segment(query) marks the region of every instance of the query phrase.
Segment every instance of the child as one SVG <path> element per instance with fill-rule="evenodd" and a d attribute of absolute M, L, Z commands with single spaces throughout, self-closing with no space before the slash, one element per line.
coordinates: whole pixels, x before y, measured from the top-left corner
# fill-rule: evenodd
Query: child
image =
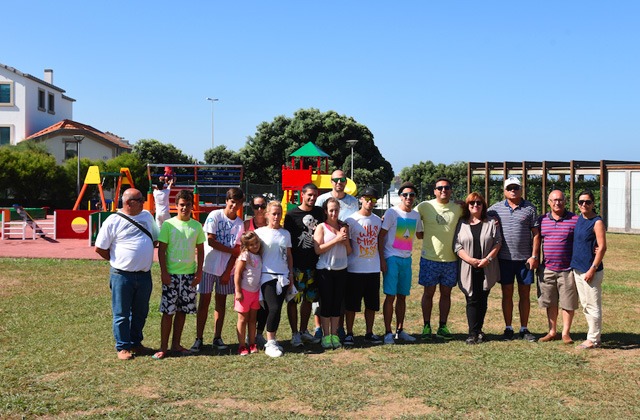
<path fill-rule="evenodd" d="M 159 177 L 159 182 L 155 186 L 153 194 L 155 205 L 155 218 L 158 228 L 161 229 L 163 222 L 170 218 L 169 199 L 171 189 L 173 185 L 173 180 L 169 180 L 167 185 L 163 177 Z"/>
<path fill-rule="evenodd" d="M 234 275 L 235 289 L 235 303 L 234 308 L 238 313 L 237 333 L 239 344 L 238 355 L 245 356 L 250 353 L 257 353 L 258 349 L 255 341 L 257 313 L 260 307 L 259 299 L 260 291 L 260 281 L 262 266 L 262 260 L 260 255 L 261 247 L 261 243 L 260 239 L 254 231 L 250 231 L 243 234 L 241 238 L 241 253 L 237 259 L 235 265 Z M 247 350 L 245 338 L 247 325 L 248 325 L 249 347 Z"/>
<path fill-rule="evenodd" d="M 181 190 L 176 196 L 177 215 L 163 223 L 158 239 L 159 243 L 158 256 L 161 270 L 162 288 L 162 294 L 160 310 L 162 314 L 161 327 L 161 344 L 160 351 L 154 354 L 153 358 L 158 360 L 165 358 L 168 354 L 168 343 L 172 325 L 172 321 L 175 315 L 173 326 L 174 331 L 171 348 L 172 353 L 177 356 L 184 356 L 190 354 L 189 350 L 185 349 L 180 342 L 186 315 L 196 313 L 196 286 L 201 281 L 204 256 L 204 248 L 205 236 L 202 226 L 198 221 L 191 219 L 194 197 L 192 192 L 187 190 Z M 197 262 L 195 251 L 197 249 Z"/>

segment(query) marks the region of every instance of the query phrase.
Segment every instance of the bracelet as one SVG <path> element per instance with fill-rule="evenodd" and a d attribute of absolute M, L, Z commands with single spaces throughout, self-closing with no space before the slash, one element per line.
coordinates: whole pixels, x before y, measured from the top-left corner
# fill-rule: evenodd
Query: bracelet
<path fill-rule="evenodd" d="M 598 267 L 596 265 L 592 265 L 591 268 L 593 268 L 597 270 Z"/>
<path fill-rule="evenodd" d="M 486 259 L 490 262 L 494 261 L 492 260 L 494 259 L 490 256 L 487 256 Z"/>

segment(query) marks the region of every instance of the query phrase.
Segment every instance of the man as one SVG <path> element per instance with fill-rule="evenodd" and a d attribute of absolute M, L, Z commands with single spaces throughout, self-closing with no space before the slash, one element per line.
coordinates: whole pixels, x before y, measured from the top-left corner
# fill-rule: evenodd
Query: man
<path fill-rule="evenodd" d="M 156 185 L 153 194 L 155 205 L 155 220 L 159 230 L 162 226 L 163 222 L 171 218 L 169 206 L 169 202 L 170 192 L 173 185 L 173 179 L 170 179 L 166 185 L 164 177 L 159 177 L 159 181 Z"/>
<path fill-rule="evenodd" d="M 353 196 L 346 193 L 345 190 L 347 179 L 343 171 L 341 170 L 337 170 L 332 173 L 331 177 L 332 191 L 320 195 L 316 201 L 315 205 L 321 207 L 329 197 L 335 197 L 340 203 L 340 209 L 339 220 L 344 221 L 350 216 L 358 210 L 358 200 Z"/>
<path fill-rule="evenodd" d="M 578 308 L 578 297 L 572 269 L 570 265 L 572 256 L 574 231 L 578 218 L 575 214 L 565 210 L 565 197 L 562 191 L 554 190 L 549 195 L 548 201 L 551 211 L 539 218 L 540 234 L 542 242 L 543 258 L 542 263 L 538 269 L 538 300 L 540 307 L 546 308 L 549 330 L 547 335 L 538 340 L 544 342 L 558 340 L 557 331 L 557 318 L 560 306 L 562 310 L 563 327 L 561 337 L 564 344 L 571 344 L 570 330 L 575 310 Z"/>
<path fill-rule="evenodd" d="M 308 324 L 311 314 L 312 303 L 318 301 L 318 289 L 315 274 L 315 269 L 318 257 L 314 250 L 313 234 L 317 225 L 326 219 L 322 208 L 315 206 L 318 195 L 318 187 L 311 182 L 302 186 L 301 205 L 287 212 L 284 221 L 284 228 L 291 234 L 293 263 L 294 285 L 298 292 L 295 298 L 290 301 L 287 306 L 288 317 L 292 333 L 291 344 L 295 347 L 303 347 L 303 341 L 316 344 L 320 341 L 308 332 Z M 297 327 L 297 303 L 300 303 L 300 328 Z"/>
<path fill-rule="evenodd" d="M 361 209 L 346 219 L 346 223 L 348 224 L 352 250 L 348 257 L 348 277 L 345 289 L 345 315 L 347 331 L 344 341 L 345 347 L 354 345 L 353 327 L 356 313 L 361 311 L 361 304 L 363 297 L 365 304 L 365 342 L 372 344 L 378 344 L 383 341 L 373 333 L 373 327 L 375 314 L 380 308 L 380 258 L 378 246 L 378 238 L 381 230 L 382 220 L 373 211 L 379 197 L 378 191 L 372 187 L 365 187 L 360 195 Z"/>
<path fill-rule="evenodd" d="M 538 257 L 540 249 L 540 235 L 535 206 L 522 198 L 521 184 L 519 179 L 513 177 L 504 181 L 504 194 L 505 200 L 497 203 L 490 207 L 487 214 L 498 219 L 502 230 L 503 243 L 498 255 L 501 274 L 500 282 L 502 290 L 502 305 L 505 328 L 503 339 L 510 340 L 514 338 L 514 331 L 512 326 L 513 306 L 514 277 L 518 283 L 520 323 L 521 322 L 519 337 L 528 341 L 535 341 L 535 336 L 531 334 L 527 327 L 530 311 L 530 288 L 533 281 L 533 272 L 538 266 Z"/>
<path fill-rule="evenodd" d="M 401 202 L 385 212 L 378 241 L 381 270 L 383 274 L 383 291 L 385 295 L 385 300 L 383 306 L 383 315 L 385 326 L 384 344 L 394 344 L 395 342 L 391 327 L 391 323 L 394 311 L 394 301 L 398 299 L 395 306 L 396 320 L 396 331 L 395 338 L 409 342 L 414 342 L 415 338 L 404 331 L 404 321 L 406 309 L 406 298 L 410 293 L 412 272 L 411 271 L 412 260 L 411 256 L 413 241 L 417 234 L 421 234 L 423 229 L 419 213 L 413 209 L 417 189 L 411 182 L 404 182 L 397 191 Z"/>
<path fill-rule="evenodd" d="M 431 318 L 433 305 L 433 298 L 438 284 L 440 291 L 439 311 L 440 313 L 439 324 L 436 336 L 449 341 L 453 337 L 447 325 L 451 304 L 451 290 L 457 284 L 458 270 L 457 257 L 453 250 L 453 242 L 458 221 L 462 213 L 462 208 L 456 203 L 450 201 L 452 193 L 452 184 L 449 179 L 441 177 L 436 180 L 434 191 L 435 199 L 420 203 L 416 209 L 420 215 L 424 230 L 422 251 L 420 261 L 419 282 L 424 288 L 422 299 L 423 327 L 422 336 L 423 340 L 432 340 Z"/>
<path fill-rule="evenodd" d="M 149 301 L 152 289 L 151 267 L 153 260 L 154 247 L 157 245 L 158 229 L 151 214 L 143 208 L 144 199 L 140 191 L 130 187 L 123 194 L 122 199 L 123 207 L 120 212 L 110 215 L 101 226 L 96 239 L 95 250 L 101 257 L 110 262 L 110 287 L 112 295 L 113 329 L 118 359 L 129 360 L 136 354 L 148 354 L 153 352 L 142 345 L 143 337 L 143 330 L 149 310 Z"/>
<path fill-rule="evenodd" d="M 240 189 L 235 187 L 228 190 L 226 194 L 225 208 L 212 211 L 208 216 L 204 225 L 204 231 L 207 236 L 205 244 L 205 257 L 202 280 L 198 286 L 199 297 L 197 313 L 196 340 L 191 348 L 191 352 L 199 352 L 203 344 L 203 336 L 208 314 L 211 297 L 215 284 L 214 334 L 213 347 L 223 351 L 228 348 L 221 336 L 226 310 L 226 299 L 228 295 L 235 295 L 234 283 L 231 279 L 231 271 L 240 252 L 240 241 L 244 228 L 243 220 L 237 216 L 237 211 L 242 207 L 244 200 L 244 192 Z"/>

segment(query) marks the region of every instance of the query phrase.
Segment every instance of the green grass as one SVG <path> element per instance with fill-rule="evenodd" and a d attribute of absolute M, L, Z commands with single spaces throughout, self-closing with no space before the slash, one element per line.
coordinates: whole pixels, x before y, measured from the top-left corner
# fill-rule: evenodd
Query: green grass
<path fill-rule="evenodd" d="M 285 347 L 285 358 L 271 359 L 262 354 L 241 358 L 235 355 L 236 345 L 220 355 L 207 346 L 202 355 L 156 361 L 144 356 L 125 363 L 116 360 L 112 335 L 107 262 L 40 259 L 0 259 L 0 417 L 105 417 L 278 418 L 448 418 L 466 416 L 473 418 L 638 418 L 640 414 L 640 346 L 639 271 L 633 257 L 640 244 L 640 236 L 609 235 L 609 248 L 605 261 L 603 348 L 587 353 L 559 343 L 499 342 L 503 327 L 499 288 L 492 291 L 485 330 L 493 340 L 481 346 L 464 345 L 466 323 L 462 293 L 454 290 L 450 326 L 456 335 L 454 341 L 368 347 L 322 352 L 319 347 L 296 353 L 288 346 L 289 328 L 284 312 L 279 336 Z M 159 346 L 159 272 L 154 268 L 155 287 L 145 333 L 147 346 Z M 422 326 L 420 307 L 421 290 L 415 287 L 407 302 L 407 331 L 418 335 Z M 541 335 L 546 329 L 546 318 L 532 295 L 531 330 Z M 230 299 L 223 337 L 235 345 L 235 317 Z M 581 312 L 577 311 L 572 332 L 577 343 L 585 338 L 586 323 Z M 190 346 L 195 334 L 195 317 L 188 317 L 182 345 Z M 357 344 L 362 342 L 363 323 L 359 315 L 356 326 Z M 207 325 L 206 343 L 211 341 L 212 320 Z M 378 314 L 375 331 L 381 333 L 382 319 Z"/>

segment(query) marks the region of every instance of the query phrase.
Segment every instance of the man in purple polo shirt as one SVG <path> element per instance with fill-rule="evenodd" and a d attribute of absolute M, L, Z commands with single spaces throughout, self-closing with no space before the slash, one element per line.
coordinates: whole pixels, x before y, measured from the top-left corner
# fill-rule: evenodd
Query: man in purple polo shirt
<path fill-rule="evenodd" d="M 550 193 L 548 201 L 551 211 L 539 218 L 543 255 L 542 263 L 538 269 L 538 300 L 540 307 L 546 308 L 549 330 L 547 335 L 539 339 L 541 343 L 560 339 L 557 334 L 557 319 L 560 306 L 562 310 L 563 325 L 561 338 L 565 344 L 571 344 L 570 330 L 575 310 L 578 308 L 578 299 L 576 286 L 570 265 L 572 254 L 574 230 L 579 216 L 565 210 L 565 197 L 562 191 L 555 190 Z"/>

